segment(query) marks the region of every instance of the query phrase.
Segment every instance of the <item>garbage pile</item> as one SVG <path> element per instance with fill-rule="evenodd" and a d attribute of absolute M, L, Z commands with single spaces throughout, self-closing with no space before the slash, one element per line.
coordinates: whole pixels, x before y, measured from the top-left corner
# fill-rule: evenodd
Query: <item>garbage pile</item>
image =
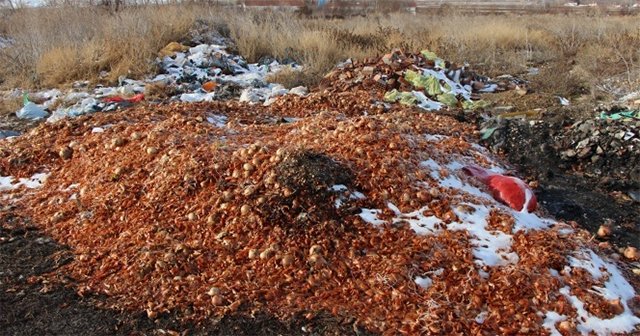
<path fill-rule="evenodd" d="M 160 74 L 141 80 L 134 80 L 121 77 L 117 87 L 106 87 L 99 85 L 92 89 L 88 88 L 88 81 L 76 82 L 71 90 L 64 92 L 58 89 L 31 93 L 25 98 L 24 107 L 15 113 L 18 118 L 33 120 L 45 120 L 55 122 L 68 117 L 75 117 L 100 111 L 109 112 L 117 109 L 131 106 L 145 100 L 166 102 L 171 101 L 196 102 L 236 98 L 243 102 L 271 104 L 275 98 L 291 92 L 279 84 L 267 83 L 266 76 L 286 68 L 297 72 L 302 68 L 295 63 L 281 64 L 274 60 L 253 64 L 249 63 L 240 56 L 227 53 L 225 45 L 201 44 L 194 47 L 188 47 L 173 41 L 159 52 L 158 62 Z M 306 88 L 300 87 L 290 90 L 294 94 L 302 96 L 306 95 Z M 8 93 L 8 99 L 21 92 Z M 163 93 L 158 97 L 158 92 Z"/>
<path fill-rule="evenodd" d="M 308 95 L 288 95 L 280 97 L 272 102 L 269 107 L 270 113 L 277 114 L 287 110 L 286 117 L 305 117 L 314 115 L 319 111 L 339 111 L 347 116 L 372 115 L 397 111 L 418 107 L 428 110 L 438 110 L 442 114 L 458 115 L 462 112 L 464 119 L 480 118 L 479 114 L 464 113 L 471 109 L 484 109 L 490 104 L 480 99 L 480 94 L 510 90 L 523 90 L 520 86 L 525 84 L 523 80 L 507 75 L 492 79 L 481 76 L 469 70 L 467 66 L 461 66 L 442 60 L 429 51 L 413 54 L 397 50 L 380 58 L 368 58 L 361 60 L 348 60 L 340 64 L 323 79 L 318 87 L 313 89 Z"/>
<path fill-rule="evenodd" d="M 354 61 L 350 60 L 342 64 L 335 70 L 327 75 L 321 86 L 329 92 L 345 92 L 351 90 L 382 90 L 384 94 L 383 100 L 388 103 L 398 103 L 411 106 L 416 105 L 427 110 L 438 110 L 445 107 L 471 109 L 487 107 L 487 103 L 481 100 L 479 94 L 515 89 L 520 80 L 509 76 L 505 76 L 494 80 L 479 75 L 469 70 L 468 65 L 461 66 L 439 58 L 435 53 L 425 50 L 418 54 L 406 53 L 399 50 L 395 50 L 379 59 L 372 58 L 361 61 Z"/>
<path fill-rule="evenodd" d="M 598 254 L 590 235 L 573 224 L 545 218 L 539 212 L 517 211 L 497 201 L 483 184 L 463 171 L 465 166 L 476 165 L 505 176 L 509 169 L 474 141 L 474 127 L 447 117 L 402 106 L 386 113 L 350 116 L 348 108 L 310 114 L 274 104 L 267 107 L 232 101 L 137 106 L 132 111 L 84 116 L 40 126 L 17 138 L 0 141 L 0 176 L 13 184 L 1 193 L 4 201 L 13 204 L 0 212 L 12 211 L 26 217 L 72 251 L 75 259 L 52 275 L 29 278 L 31 284 L 42 281 L 67 283 L 70 276 L 80 294 L 102 294 L 112 309 L 146 313 L 151 320 L 167 314 L 186 322 L 198 322 L 233 314 L 268 312 L 284 319 L 299 314 L 310 318 L 323 310 L 341 321 L 386 334 L 521 334 L 634 333 L 640 324 L 640 300 L 625 269 Z M 31 188 L 10 181 L 36 178 L 44 183 Z M 630 248 L 623 258 L 638 260 L 638 252 Z M 307 115 L 284 120 L 283 115 Z"/>

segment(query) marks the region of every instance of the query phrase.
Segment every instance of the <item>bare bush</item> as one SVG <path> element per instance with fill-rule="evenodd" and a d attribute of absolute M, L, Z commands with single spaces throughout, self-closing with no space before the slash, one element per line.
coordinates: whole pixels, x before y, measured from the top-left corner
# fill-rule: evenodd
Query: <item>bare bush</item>
<path fill-rule="evenodd" d="M 219 7 L 208 1 L 197 1 L 174 5 L 125 6 L 116 12 L 111 7 L 66 7 L 27 9 L 5 12 L 0 24 L 0 35 L 13 41 L 9 48 L 0 48 L 0 82 L 13 86 L 55 86 L 79 79 L 96 79 L 101 71 L 109 72 L 108 81 L 123 75 L 136 77 L 153 70 L 156 54 L 167 42 L 183 40 L 195 22 L 204 23 L 235 40 L 237 50 L 250 61 L 255 62 L 266 56 L 295 61 L 306 65 L 300 79 L 288 78 L 288 82 L 312 85 L 338 62 L 348 58 L 376 57 L 396 48 L 414 51 L 429 49 L 458 64 L 467 62 L 489 76 L 524 73 L 529 67 L 549 64 L 548 68 L 558 67 L 571 72 L 574 79 L 559 81 L 568 85 L 583 83 L 593 86 L 600 75 L 624 75 L 629 83 L 633 82 L 639 69 L 640 20 L 630 16 L 614 17 L 594 14 L 569 16 L 561 15 L 498 16 L 484 15 L 465 15 L 457 13 L 422 15 L 392 12 L 397 2 L 381 0 L 376 3 L 379 8 L 385 8 L 384 13 L 346 19 L 330 19 L 283 12 L 240 10 Z M 568 88 L 562 92 L 577 92 Z"/>

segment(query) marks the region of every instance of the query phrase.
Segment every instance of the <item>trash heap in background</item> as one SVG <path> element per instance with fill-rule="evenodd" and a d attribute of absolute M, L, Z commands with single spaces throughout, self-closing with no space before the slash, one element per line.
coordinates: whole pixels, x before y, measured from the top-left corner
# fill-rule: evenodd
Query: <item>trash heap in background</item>
<path fill-rule="evenodd" d="M 239 98 L 242 102 L 271 104 L 274 98 L 291 92 L 279 84 L 268 83 L 266 79 L 268 75 L 286 68 L 296 71 L 302 68 L 294 63 L 283 65 L 274 60 L 268 62 L 250 63 L 240 56 L 227 53 L 225 45 L 201 44 L 191 48 L 173 41 L 159 52 L 158 64 L 160 69 L 160 74 L 143 80 L 134 80 L 121 77 L 117 86 L 107 87 L 99 85 L 92 89 L 88 88 L 88 82 L 76 82 L 72 90 L 66 91 L 56 89 L 40 92 L 30 93 L 25 100 L 24 107 L 15 113 L 20 118 L 34 120 L 45 119 L 49 122 L 54 122 L 67 117 L 75 117 L 100 111 L 107 112 L 125 107 L 129 107 L 144 100 L 196 102 Z M 292 94 L 305 95 L 308 91 L 303 87 L 291 89 Z M 161 100 L 153 99 L 158 92 L 165 93 Z M 16 90 L 13 95 L 22 94 Z"/>
<path fill-rule="evenodd" d="M 279 84 L 266 82 L 268 76 L 284 69 L 300 71 L 302 67 L 294 63 L 281 64 L 271 59 L 258 63 L 248 63 L 243 57 L 229 53 L 223 44 L 201 44 L 191 48 L 173 41 L 160 51 L 158 61 L 160 74 L 141 80 L 120 78 L 118 86 L 88 88 L 88 82 L 77 82 L 71 91 L 65 92 L 56 89 L 28 94 L 31 101 L 25 101 L 25 107 L 16 113 L 18 117 L 32 120 L 45 119 L 50 122 L 100 111 L 106 112 L 133 105 L 143 100 L 195 102 L 221 100 L 238 98 L 240 102 L 261 103 L 267 106 L 276 102 L 277 98 L 289 94 L 295 97 L 308 97 L 308 88 L 297 87 L 290 90 Z M 393 103 L 420 107 L 427 110 L 439 110 L 445 108 L 473 109 L 485 107 L 489 104 L 480 99 L 479 94 L 514 89 L 520 81 L 507 75 L 494 81 L 470 71 L 467 66 L 459 66 L 439 58 L 433 53 L 426 50 L 416 55 L 396 50 L 378 59 L 370 58 L 361 62 L 349 60 L 341 64 L 326 76 L 317 90 L 313 92 L 317 96 L 332 92 L 346 93 L 350 90 L 368 91 L 373 104 L 388 110 Z M 155 99 L 158 93 L 165 95 L 160 100 Z"/>
<path fill-rule="evenodd" d="M 380 90 L 384 92 L 383 100 L 388 103 L 397 103 L 413 106 L 417 106 L 427 110 L 438 110 L 446 107 L 453 108 L 473 109 L 485 107 L 489 104 L 480 99 L 480 94 L 515 89 L 520 81 L 510 76 L 506 76 L 493 80 L 470 71 L 467 65 L 460 66 L 437 57 L 435 53 L 425 50 L 417 54 L 403 52 L 398 49 L 378 59 L 372 58 L 366 59 L 361 62 L 349 60 L 343 63 L 335 70 L 328 74 L 323 82 L 323 87 L 330 92 L 342 92 L 355 89 L 374 90 Z"/>

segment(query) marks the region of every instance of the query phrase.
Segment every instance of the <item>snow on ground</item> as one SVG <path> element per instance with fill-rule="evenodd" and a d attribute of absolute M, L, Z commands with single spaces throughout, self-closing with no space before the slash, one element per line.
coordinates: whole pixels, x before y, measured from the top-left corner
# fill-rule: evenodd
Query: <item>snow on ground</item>
<path fill-rule="evenodd" d="M 32 189 L 41 187 L 48 177 L 50 173 L 38 173 L 28 178 L 19 178 L 17 182 L 13 176 L 0 176 L 0 192 L 14 190 L 24 186 L 25 188 Z"/>
<path fill-rule="evenodd" d="M 474 247 L 473 254 L 479 267 L 485 266 L 498 267 L 517 264 L 520 256 L 511 250 L 513 234 L 521 230 L 546 230 L 555 224 L 554 220 L 543 218 L 534 213 L 516 211 L 493 200 L 491 195 L 469 183 L 461 169 L 469 158 L 430 158 L 420 164 L 441 187 L 455 189 L 457 193 L 452 200 L 452 210 L 459 219 L 448 224 L 433 215 L 425 215 L 429 210 L 428 206 L 409 213 L 403 213 L 393 204 L 389 202 L 387 206 L 395 215 L 391 223 L 406 222 L 416 234 L 425 235 L 437 234 L 445 228 L 449 230 L 466 230 L 471 236 Z M 622 313 L 610 319 L 602 319 L 594 316 L 585 310 L 583 302 L 577 297 L 570 294 L 570 287 L 564 287 L 558 292 L 567 297 L 578 313 L 577 323 L 578 331 L 585 335 L 592 332 L 601 335 L 616 333 L 632 332 L 640 322 L 640 318 L 633 315 L 626 302 L 635 296 L 634 290 L 615 265 L 604 260 L 591 250 L 575 251 L 575 256 L 569 257 L 570 267 L 586 269 L 596 280 L 605 277 L 604 287 L 592 287 L 593 291 L 607 300 L 620 299 L 624 308 Z M 498 209 L 511 215 L 516 220 L 511 234 L 488 229 L 487 220 L 492 209 Z M 361 209 L 360 217 L 375 226 L 380 227 L 388 222 L 381 219 L 382 209 Z M 550 311 L 545 313 L 543 325 L 552 335 L 560 335 L 554 324 L 568 318 L 555 312 Z M 432 278 L 420 276 L 414 279 L 419 286 L 426 288 L 432 284 Z M 487 152 L 471 147 L 493 165 L 498 164 Z M 437 142 L 447 138 L 440 135 L 425 135 L 429 141 Z M 560 232 L 568 235 L 573 231 L 569 229 Z M 506 171 L 501 167 L 495 167 L 496 172 Z M 444 177 L 440 174 L 444 171 L 448 172 Z M 476 199 L 469 203 L 468 199 Z"/>

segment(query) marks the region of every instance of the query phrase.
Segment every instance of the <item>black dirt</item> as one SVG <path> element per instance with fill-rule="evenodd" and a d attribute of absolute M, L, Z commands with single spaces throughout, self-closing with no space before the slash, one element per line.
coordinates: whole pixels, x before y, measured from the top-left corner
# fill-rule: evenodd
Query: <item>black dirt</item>
<path fill-rule="evenodd" d="M 556 115 L 531 123 L 519 120 L 502 120 L 484 125 L 485 129 L 491 127 L 497 128 L 485 143 L 491 150 L 506 157 L 507 161 L 517 166 L 523 175 L 539 182 L 537 197 L 546 210 L 557 219 L 576 222 L 586 229 L 595 234 L 602 224 L 612 225 L 613 237 L 609 240 L 616 245 L 640 247 L 640 203 L 633 197 L 640 188 L 640 142 L 637 138 L 640 124 L 634 121 L 609 121 L 588 119 L 577 121 L 561 116 Z M 623 140 L 630 135 L 634 137 Z M 619 138 L 624 132 L 625 136 Z"/>
<path fill-rule="evenodd" d="M 353 186 L 354 176 L 350 168 L 346 165 L 322 153 L 304 150 L 298 150 L 284 155 L 281 162 L 275 168 L 276 180 L 283 191 L 274 193 L 261 211 L 265 214 L 268 219 L 291 224 L 292 229 L 306 229 L 310 223 L 320 223 L 335 222 L 340 216 L 334 204 L 337 193 L 331 188 L 336 185 Z"/>

